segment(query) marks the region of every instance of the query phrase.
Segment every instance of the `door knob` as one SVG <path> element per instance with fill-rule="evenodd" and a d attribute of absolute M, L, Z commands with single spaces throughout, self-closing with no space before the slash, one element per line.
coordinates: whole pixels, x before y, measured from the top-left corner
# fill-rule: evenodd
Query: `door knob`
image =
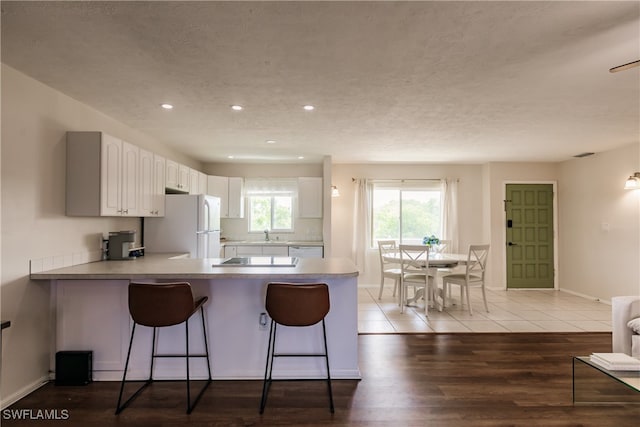
<path fill-rule="evenodd" d="M 517 243 L 509 242 L 508 241 L 508 246 L 517 246 Z"/>

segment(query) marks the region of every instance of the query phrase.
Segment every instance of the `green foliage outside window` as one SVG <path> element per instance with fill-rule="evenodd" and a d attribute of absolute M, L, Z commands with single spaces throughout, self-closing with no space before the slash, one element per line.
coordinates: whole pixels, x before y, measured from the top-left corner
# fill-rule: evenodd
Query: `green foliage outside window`
<path fill-rule="evenodd" d="M 373 218 L 372 241 L 374 245 L 377 240 L 393 239 L 402 243 L 413 244 L 420 244 L 425 235 L 441 235 L 441 213 L 440 190 L 408 190 L 383 188 L 373 190 Z"/>
<path fill-rule="evenodd" d="M 276 231 L 293 231 L 293 197 L 289 196 L 251 196 L 249 199 L 250 232 L 261 232 L 265 230 Z"/>

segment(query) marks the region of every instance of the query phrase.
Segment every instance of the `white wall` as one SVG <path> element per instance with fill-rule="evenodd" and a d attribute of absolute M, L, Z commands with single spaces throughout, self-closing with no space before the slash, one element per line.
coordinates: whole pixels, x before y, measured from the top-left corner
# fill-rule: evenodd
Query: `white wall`
<path fill-rule="evenodd" d="M 640 295 L 640 277 L 638 271 L 640 256 L 639 224 L 640 220 L 640 190 L 624 190 L 623 185 L 628 176 L 640 170 L 638 144 L 634 143 L 620 148 L 585 158 L 568 161 L 561 164 L 559 172 L 560 219 L 560 281 L 562 289 L 603 300 L 610 300 L 613 295 Z"/>
<path fill-rule="evenodd" d="M 460 248 L 466 248 L 470 244 L 483 242 L 483 218 L 482 165 L 416 165 L 398 164 L 394 165 L 384 164 L 334 164 L 332 169 L 333 173 L 332 184 L 337 186 L 340 192 L 340 197 L 332 199 L 332 256 L 352 258 L 352 240 L 354 225 L 354 203 L 355 185 L 351 178 L 390 179 L 425 179 L 458 178 L 459 228 Z M 372 249 L 367 254 L 365 269 L 360 271 L 359 284 L 378 284 L 380 279 L 378 254 L 377 249 Z"/>
<path fill-rule="evenodd" d="M 102 130 L 142 147 L 195 167 L 198 163 L 168 149 L 142 134 L 8 67 L 2 65 L 2 143 L 1 194 L 2 198 L 1 229 L 1 318 L 11 321 L 11 327 L 3 332 L 2 353 L 2 382 L 0 391 L 4 402 L 14 398 L 48 377 L 50 362 L 50 343 L 53 332 L 50 315 L 50 284 L 29 280 L 29 259 L 62 256 L 75 253 L 99 250 L 99 237 L 110 230 L 139 229 L 139 218 L 82 218 L 65 216 L 65 132 L 69 130 Z"/>

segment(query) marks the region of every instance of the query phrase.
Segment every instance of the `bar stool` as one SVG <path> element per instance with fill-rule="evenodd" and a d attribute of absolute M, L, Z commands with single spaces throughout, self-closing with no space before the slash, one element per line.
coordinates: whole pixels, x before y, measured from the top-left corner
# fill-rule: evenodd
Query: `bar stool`
<path fill-rule="evenodd" d="M 283 283 L 269 283 L 267 287 L 266 300 L 266 309 L 271 319 L 270 331 L 266 365 L 260 409 L 260 414 L 264 413 L 269 389 L 273 381 L 272 376 L 274 357 L 324 357 L 326 365 L 330 412 L 334 414 L 334 407 L 327 346 L 325 318 L 330 309 L 328 286 L 324 283 L 303 284 Z M 324 345 L 324 353 L 275 353 L 277 326 L 302 327 L 314 325 L 322 321 L 322 326 Z"/>
<path fill-rule="evenodd" d="M 186 282 L 168 283 L 137 283 L 131 282 L 129 286 L 129 311 L 134 322 L 132 328 L 128 352 L 116 410 L 116 415 L 126 408 L 148 385 L 157 380 L 153 380 L 154 358 L 165 358 L 186 357 L 187 408 L 187 414 L 190 414 L 206 389 L 212 381 L 203 306 L 208 299 L 207 295 L 194 300 L 194 298 L 190 284 Z M 153 328 L 151 364 L 148 380 L 143 380 L 144 384 L 127 400 L 121 404 L 125 383 L 135 381 L 126 381 L 126 378 L 136 326 L 138 324 Z M 185 323 L 185 346 L 186 354 L 156 354 L 156 328 L 176 325 Z M 208 374 L 208 378 L 205 384 L 192 403 L 191 399 L 189 362 L 191 358 L 206 358 Z M 189 354 L 189 328 L 188 319 L 199 310 L 201 314 L 205 354 Z"/>

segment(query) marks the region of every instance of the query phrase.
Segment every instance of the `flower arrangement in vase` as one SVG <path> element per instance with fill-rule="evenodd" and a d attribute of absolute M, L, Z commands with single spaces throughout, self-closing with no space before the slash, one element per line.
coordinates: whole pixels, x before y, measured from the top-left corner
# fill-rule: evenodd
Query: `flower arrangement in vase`
<path fill-rule="evenodd" d="M 428 245 L 430 246 L 439 244 L 440 242 L 439 238 L 432 234 L 431 236 L 425 236 L 422 241 L 423 245 Z"/>
<path fill-rule="evenodd" d="M 435 253 L 439 253 L 441 250 L 440 242 L 439 238 L 434 235 L 430 235 L 432 236 L 427 236 L 423 237 L 423 244 L 426 245 L 430 246 L 430 251 L 432 251 Z"/>

